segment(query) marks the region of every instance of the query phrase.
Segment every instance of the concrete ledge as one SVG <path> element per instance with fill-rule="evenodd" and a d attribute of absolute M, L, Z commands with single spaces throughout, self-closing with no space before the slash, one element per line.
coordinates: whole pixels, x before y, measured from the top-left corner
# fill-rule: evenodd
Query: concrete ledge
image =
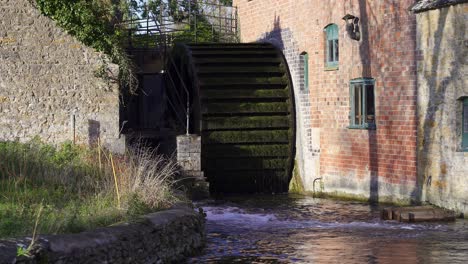
<path fill-rule="evenodd" d="M 456 216 L 454 211 L 449 210 L 432 206 L 414 206 L 412 207 L 405 207 L 383 208 L 381 216 L 383 220 L 394 220 L 402 222 L 417 222 L 440 221 L 455 221 Z"/>
<path fill-rule="evenodd" d="M 192 209 L 187 207 L 178 207 L 144 216 L 136 222 L 107 227 L 75 234 L 41 236 L 30 258 L 15 256 L 18 246 L 28 246 L 30 239 L 26 238 L 0 241 L 0 263 L 167 263 L 179 261 L 197 252 L 204 246 L 206 237 L 204 226 L 205 220 L 202 212 L 196 212 Z"/>

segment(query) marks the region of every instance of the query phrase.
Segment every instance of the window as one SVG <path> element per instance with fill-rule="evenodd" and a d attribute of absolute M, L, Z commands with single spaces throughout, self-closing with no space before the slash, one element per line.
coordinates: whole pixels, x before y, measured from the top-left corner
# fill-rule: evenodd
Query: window
<path fill-rule="evenodd" d="M 308 65 L 308 54 L 305 52 L 303 52 L 300 56 L 300 90 L 304 91 L 308 91 L 309 87 Z"/>
<path fill-rule="evenodd" d="M 468 98 L 464 98 L 463 103 L 462 125 L 462 150 L 464 151 L 468 151 Z"/>
<path fill-rule="evenodd" d="M 339 55 L 339 51 L 338 30 L 338 26 L 335 24 L 331 24 L 326 27 L 325 26 L 326 38 L 326 68 L 331 69 L 335 69 L 338 67 Z"/>
<path fill-rule="evenodd" d="M 374 79 L 368 78 L 363 78 L 359 79 L 351 80 L 350 85 L 350 104 L 351 108 L 350 123 L 350 128 L 376 129 L 375 108 L 375 97 L 374 86 L 375 82 Z"/>

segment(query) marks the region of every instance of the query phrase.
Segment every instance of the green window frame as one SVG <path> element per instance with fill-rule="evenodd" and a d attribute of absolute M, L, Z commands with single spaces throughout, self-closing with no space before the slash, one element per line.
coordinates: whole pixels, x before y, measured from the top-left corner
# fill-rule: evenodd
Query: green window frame
<path fill-rule="evenodd" d="M 463 103 L 462 122 L 462 150 L 466 152 L 468 152 L 468 97 L 463 99 Z"/>
<path fill-rule="evenodd" d="M 305 52 L 300 55 L 300 76 L 301 78 L 300 89 L 304 91 L 308 91 L 309 89 L 309 77 L 308 54 Z"/>
<path fill-rule="evenodd" d="M 326 61 L 326 68 L 329 69 L 335 69 L 338 67 L 339 59 L 339 47 L 338 30 L 338 26 L 335 24 L 331 24 L 325 27 L 326 39 L 326 49 L 325 53 Z"/>
<path fill-rule="evenodd" d="M 350 124 L 349 128 L 362 129 L 376 129 L 375 97 L 375 80 L 371 78 L 358 78 L 350 81 Z"/>

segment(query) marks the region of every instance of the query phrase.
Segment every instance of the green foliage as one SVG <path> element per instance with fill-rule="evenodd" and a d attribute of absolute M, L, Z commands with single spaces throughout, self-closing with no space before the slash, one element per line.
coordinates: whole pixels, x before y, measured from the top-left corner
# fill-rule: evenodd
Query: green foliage
<path fill-rule="evenodd" d="M 122 46 L 122 41 L 125 36 L 124 31 L 115 25 L 122 19 L 122 14 L 121 10 L 126 8 L 119 4 L 120 1 L 111 1 L 110 3 L 100 0 L 35 0 L 37 6 L 43 14 L 55 20 L 59 26 L 63 27 L 69 33 L 74 36 L 86 45 L 103 52 L 109 55 L 113 62 L 120 66 L 120 79 L 122 87 L 128 87 L 130 91 L 134 92 L 138 84 L 137 78 L 135 76 L 133 64 L 126 54 Z M 126 1 L 121 2 L 126 3 Z"/>
<path fill-rule="evenodd" d="M 217 31 L 213 29 L 211 24 L 207 20 L 202 17 L 198 16 L 196 23 L 196 27 L 195 25 L 186 25 L 183 31 L 174 35 L 174 42 L 192 43 L 193 42 L 219 42 L 220 35 Z"/>
<path fill-rule="evenodd" d="M 29 250 L 23 247 L 17 247 L 17 251 L 16 256 L 19 257 L 29 257 L 31 256 L 29 251 L 27 251 Z"/>
<path fill-rule="evenodd" d="M 219 0 L 220 4 L 222 4 L 228 6 L 232 6 L 232 0 Z"/>

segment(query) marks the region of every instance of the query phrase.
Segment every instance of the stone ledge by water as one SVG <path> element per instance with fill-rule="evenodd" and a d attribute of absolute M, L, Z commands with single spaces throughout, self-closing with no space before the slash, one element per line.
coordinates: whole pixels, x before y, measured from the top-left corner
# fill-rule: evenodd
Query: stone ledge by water
<path fill-rule="evenodd" d="M 30 258 L 16 257 L 16 250 L 19 245 L 27 246 L 30 240 L 26 238 L 11 240 L 0 240 L 0 264 L 7 263 L 168 263 L 180 260 L 199 251 L 205 244 L 206 237 L 205 230 L 205 220 L 202 212 L 198 213 L 187 207 L 178 207 L 167 210 L 146 215 L 136 222 L 102 228 L 75 234 L 41 236 Z"/>

